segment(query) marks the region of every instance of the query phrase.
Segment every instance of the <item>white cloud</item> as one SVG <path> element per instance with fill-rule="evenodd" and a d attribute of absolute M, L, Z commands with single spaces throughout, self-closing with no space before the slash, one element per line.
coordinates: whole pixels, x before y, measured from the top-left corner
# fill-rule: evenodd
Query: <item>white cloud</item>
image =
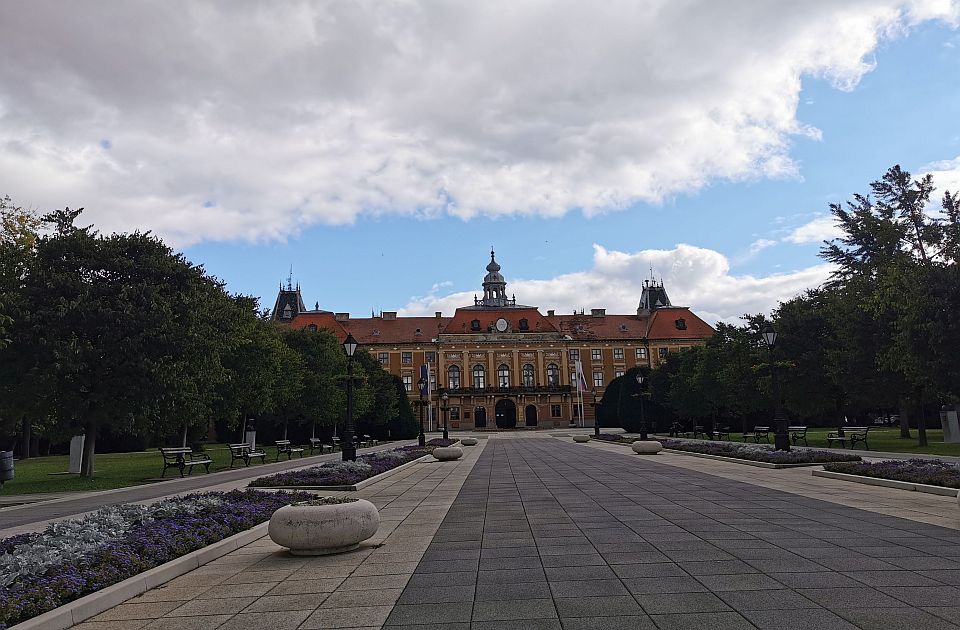
<path fill-rule="evenodd" d="M 644 279 L 648 278 L 651 264 L 658 280 L 662 278 L 673 304 L 688 306 L 710 324 L 720 321 L 736 322 L 745 313 L 768 312 L 780 302 L 791 298 L 809 288 L 817 287 L 827 279 L 832 269 L 830 265 L 822 264 L 790 272 L 758 277 L 747 275 L 731 275 L 729 261 L 725 256 L 713 250 L 681 244 L 670 250 L 644 250 L 632 253 L 609 250 L 595 243 L 592 269 L 545 279 L 508 279 L 508 293 L 515 294 L 518 302 L 566 313 L 581 309 L 606 308 L 609 313 L 628 314 L 636 312 Z M 400 311 L 404 315 L 427 315 L 439 310 L 450 316 L 457 307 L 473 304 L 474 291 L 466 291 L 441 296 L 431 295 L 424 298 L 414 298 Z M 499 259 L 505 273 L 509 273 L 509 263 Z"/>
<path fill-rule="evenodd" d="M 957 22 L 958 4 L 945 0 L 668 1 L 583 3 L 570 0 L 463 2 L 215 2 L 192 0 L 121 3 L 69 3 L 34 0 L 5 6 L 0 51 L 0 189 L 24 204 L 45 207 L 87 205 L 91 219 L 108 229 L 152 228 L 182 246 L 201 239 L 281 238 L 310 223 L 349 223 L 362 213 L 471 216 L 522 213 L 556 217 L 576 207 L 589 214 L 696 190 L 714 180 L 796 176 L 797 168 L 789 153 L 792 136 L 820 134 L 796 119 L 801 76 L 814 74 L 850 90 L 872 66 L 869 57 L 881 38 L 898 36 L 930 18 Z"/>
<path fill-rule="evenodd" d="M 933 177 L 933 182 L 937 189 L 933 195 L 932 201 L 938 208 L 941 199 L 944 192 L 948 191 L 952 193 L 957 193 L 960 189 L 960 155 L 956 158 L 951 160 L 944 160 L 925 165 L 918 169 L 920 173 L 925 174 L 930 173 Z"/>
<path fill-rule="evenodd" d="M 833 215 L 828 215 L 824 216 L 820 216 L 794 229 L 782 240 L 800 245 L 811 244 L 819 244 L 826 240 L 837 238 L 842 235 L 842 231 L 837 224 Z"/>

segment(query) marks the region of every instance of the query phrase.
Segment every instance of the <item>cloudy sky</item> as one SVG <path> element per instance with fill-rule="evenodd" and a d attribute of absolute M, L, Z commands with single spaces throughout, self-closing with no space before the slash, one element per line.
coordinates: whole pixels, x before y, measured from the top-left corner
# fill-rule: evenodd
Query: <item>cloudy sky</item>
<path fill-rule="evenodd" d="M 376 310 L 449 314 L 478 291 L 492 244 L 517 301 L 565 311 L 602 306 L 613 312 L 635 311 L 641 281 L 651 273 L 664 280 L 674 302 L 689 305 L 711 322 L 762 310 L 822 281 L 830 272 L 817 257 L 819 242 L 833 234 L 827 205 L 862 191 L 895 162 L 914 172 L 934 172 L 942 186 L 960 187 L 960 1 L 804 0 L 732 0 L 408 2 L 150 1 L 75 3 L 35 1 L 0 3 L 0 189 L 17 203 L 44 209 L 85 206 L 85 217 L 105 231 L 151 229 L 240 292 L 260 295 L 268 307 L 291 266 L 309 304 L 360 315 Z"/>

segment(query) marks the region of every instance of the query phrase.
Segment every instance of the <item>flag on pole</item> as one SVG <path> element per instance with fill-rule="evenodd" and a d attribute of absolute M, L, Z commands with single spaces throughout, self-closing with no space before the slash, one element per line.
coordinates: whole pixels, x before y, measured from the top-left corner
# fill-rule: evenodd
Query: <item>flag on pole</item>
<path fill-rule="evenodd" d="M 576 375 L 577 381 L 577 392 L 583 392 L 587 391 L 587 384 L 582 368 L 582 363 L 578 358 L 575 362 Z"/>
<path fill-rule="evenodd" d="M 423 364 L 420 369 L 420 379 L 423 384 L 421 387 L 421 393 L 423 394 L 424 398 L 429 399 L 430 395 L 430 386 L 429 369 L 427 365 Z"/>

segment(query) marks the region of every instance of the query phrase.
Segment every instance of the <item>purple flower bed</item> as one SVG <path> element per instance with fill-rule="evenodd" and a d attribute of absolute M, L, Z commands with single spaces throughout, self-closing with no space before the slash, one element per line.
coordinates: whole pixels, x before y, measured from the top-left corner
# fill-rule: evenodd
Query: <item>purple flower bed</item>
<path fill-rule="evenodd" d="M 424 443 L 429 447 L 447 447 L 452 445 L 459 440 L 453 439 L 434 438 Z"/>
<path fill-rule="evenodd" d="M 196 500 L 199 496 L 219 499 L 196 511 L 165 516 L 159 514 L 135 524 L 118 537 L 96 547 L 79 558 L 73 558 L 52 564 L 42 573 L 18 575 L 14 581 L 0 589 L 0 628 L 5 628 L 34 617 L 189 553 L 224 539 L 268 520 L 275 510 L 284 505 L 313 497 L 305 493 L 270 493 L 249 490 L 186 496 L 170 500 L 173 505 L 182 500 Z M 7 554 L 13 553 L 15 548 L 25 554 L 31 554 L 30 545 L 43 543 L 44 533 L 17 536 L 0 541 L 0 548 Z"/>
<path fill-rule="evenodd" d="M 632 443 L 635 439 L 630 439 L 624 438 L 624 436 L 620 434 L 601 433 L 598 439 L 605 441 L 625 443 Z"/>
<path fill-rule="evenodd" d="M 359 456 L 355 462 L 329 462 L 305 469 L 283 472 L 258 478 L 249 483 L 249 487 L 337 486 L 352 485 L 429 454 L 433 445 L 428 447 L 408 446 Z"/>
<path fill-rule="evenodd" d="M 863 462 L 825 464 L 824 469 L 828 471 L 885 479 L 932 485 L 953 488 L 960 488 L 960 468 L 956 465 L 940 460 L 911 459 L 909 460 L 890 460 L 871 463 Z"/>
<path fill-rule="evenodd" d="M 700 453 L 775 464 L 807 464 L 837 462 L 861 462 L 860 456 L 856 455 L 811 449 L 794 449 L 788 452 L 774 450 L 773 445 L 754 445 L 729 442 L 678 440 L 667 438 L 657 438 L 665 448 L 676 450 Z"/>

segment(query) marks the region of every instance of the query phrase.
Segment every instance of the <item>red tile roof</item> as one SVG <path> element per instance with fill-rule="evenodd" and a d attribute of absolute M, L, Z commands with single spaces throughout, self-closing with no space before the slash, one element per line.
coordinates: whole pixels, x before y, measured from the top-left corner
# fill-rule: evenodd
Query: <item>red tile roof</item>
<path fill-rule="evenodd" d="M 635 315 L 606 315 L 602 316 L 582 315 L 558 315 L 548 318 L 555 323 L 563 333 L 576 340 L 610 339 L 636 339 L 646 337 L 650 339 L 703 339 L 713 335 L 715 330 L 685 307 L 666 307 L 656 310 L 649 316 L 639 318 Z M 682 319 L 687 328 L 678 330 L 676 321 Z"/>
<path fill-rule="evenodd" d="M 465 308 L 457 309 L 455 315 L 449 322 L 443 332 L 449 334 L 476 334 L 487 333 L 496 321 L 501 318 L 507 321 L 512 331 L 520 331 L 520 319 L 526 319 L 528 323 L 528 332 L 559 332 L 555 325 L 534 307 L 527 308 L 506 308 L 502 309 L 488 308 L 477 309 Z M 471 322 L 476 319 L 480 321 L 480 331 L 471 330 Z"/>
<path fill-rule="evenodd" d="M 342 323 L 354 336 L 362 344 L 419 343 L 428 343 L 437 337 L 440 332 L 450 320 L 450 318 L 439 317 L 399 317 L 395 319 L 386 319 L 376 317 L 352 319 Z"/>

